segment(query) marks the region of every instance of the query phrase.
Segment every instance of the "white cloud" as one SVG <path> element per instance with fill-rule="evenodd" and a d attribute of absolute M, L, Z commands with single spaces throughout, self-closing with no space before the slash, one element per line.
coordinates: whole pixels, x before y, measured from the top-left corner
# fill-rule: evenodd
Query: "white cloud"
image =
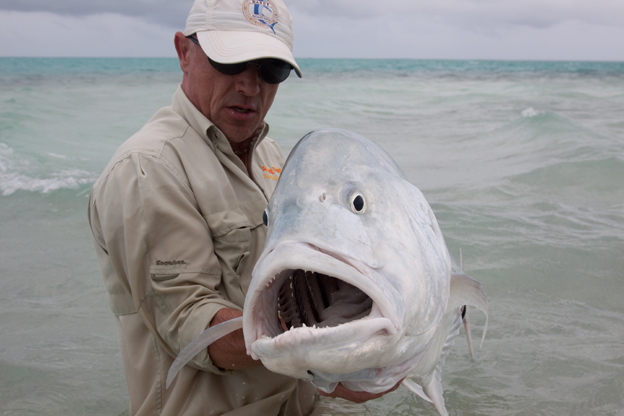
<path fill-rule="evenodd" d="M 387 17 L 408 17 L 417 20 L 424 18 L 442 18 L 460 25 L 472 26 L 483 25 L 492 26 L 513 24 L 544 28 L 573 20 L 598 25 L 624 26 L 624 2 L 620 0 L 445 0 L 425 1 L 403 0 L 367 1 L 357 0 L 291 0 L 288 4 L 291 11 L 296 10 L 306 15 L 323 18 L 342 17 L 354 20 L 364 19 L 383 20 Z"/>
<path fill-rule="evenodd" d="M 0 56 L 8 56 L 73 57 L 77 56 L 122 57 L 176 57 L 173 40 L 176 29 L 145 21 L 139 18 L 107 13 L 84 16 L 65 16 L 47 12 L 28 12 L 0 11 Z"/>
<path fill-rule="evenodd" d="M 624 25 L 600 25 L 586 20 L 562 19 L 546 24 L 526 24 L 505 22 L 501 17 L 489 20 L 482 16 L 473 17 L 472 22 L 466 14 L 458 21 L 455 14 L 433 13 L 391 13 L 391 8 L 399 2 L 388 0 L 387 8 L 367 17 L 354 15 L 344 16 L 330 16 L 307 8 L 316 3 L 325 3 L 320 0 L 312 0 L 305 10 L 298 6 L 290 8 L 295 25 L 295 52 L 298 57 L 369 58 L 459 59 L 563 60 L 624 60 L 624 48 L 618 39 L 624 39 Z M 344 6 L 349 0 L 336 0 Z M 445 3 L 461 3 L 456 0 L 446 0 Z M 476 0 L 462 2 L 474 4 Z"/>
<path fill-rule="evenodd" d="M 359 0 L 287 0 L 295 25 L 295 57 L 452 59 L 595 60 L 624 60 L 624 48 L 621 41 L 624 37 L 624 0 L 442 0 L 430 1 L 396 0 L 373 1 Z M 86 14 L 82 16 L 47 12 L 1 11 L 9 0 L 0 0 L 0 56 L 174 56 L 173 34 L 184 27 L 183 19 L 177 16 L 174 23 L 159 17 L 172 7 L 191 7 L 191 0 L 176 3 L 172 0 L 111 0 L 105 10 L 120 10 L 116 13 Z M 51 3 L 61 10 L 72 2 L 84 0 L 59 0 Z M 25 3 L 34 9 L 40 2 L 31 0 Z M 93 4 L 84 13 L 98 9 Z M 140 6 L 146 7 L 139 18 Z"/>
<path fill-rule="evenodd" d="M 174 26 L 183 25 L 189 10 L 193 4 L 193 0 L 57 0 L 53 1 L 47 0 L 0 0 L 0 10 L 28 12 L 48 12 L 60 15 L 73 16 L 85 16 L 103 13 L 109 13 L 142 18 L 165 25 Z"/>

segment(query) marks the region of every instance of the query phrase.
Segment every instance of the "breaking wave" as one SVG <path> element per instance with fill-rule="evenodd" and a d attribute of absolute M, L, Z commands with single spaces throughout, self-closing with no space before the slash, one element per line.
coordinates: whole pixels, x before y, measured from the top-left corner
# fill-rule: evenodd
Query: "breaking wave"
<path fill-rule="evenodd" d="M 37 175 L 37 168 L 30 162 L 16 158 L 13 150 L 5 144 L 0 143 L 0 192 L 3 196 L 7 196 L 21 190 L 33 192 L 48 193 L 61 189 L 76 189 L 83 185 L 93 183 L 97 178 L 97 174 L 80 169 L 74 168 L 58 169 L 45 174 Z"/>

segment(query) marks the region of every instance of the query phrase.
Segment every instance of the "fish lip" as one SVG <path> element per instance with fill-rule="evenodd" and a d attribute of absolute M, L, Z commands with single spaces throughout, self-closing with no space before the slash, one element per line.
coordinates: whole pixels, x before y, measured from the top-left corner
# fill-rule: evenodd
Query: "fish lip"
<path fill-rule="evenodd" d="M 334 327 L 318 328 L 305 326 L 294 328 L 277 336 L 272 338 L 265 336 L 256 340 L 251 344 L 249 353 L 254 359 L 271 360 L 286 360 L 286 356 L 290 355 L 290 359 L 302 364 L 308 359 L 310 350 L 315 350 L 319 353 L 330 353 L 338 348 L 343 352 L 354 351 L 358 349 L 359 343 L 376 336 L 381 337 L 387 336 L 392 326 L 388 318 L 381 317 L 367 317 Z M 303 346 L 297 352 L 292 350 L 293 346 Z M 310 364 L 303 366 L 307 369 L 311 368 Z M 325 371 L 331 371 L 331 368 L 324 368 Z M 334 341 L 328 343 L 328 338 Z"/>
<path fill-rule="evenodd" d="M 252 281 L 246 299 L 244 309 L 253 308 L 253 312 L 245 315 L 243 325 L 248 353 L 254 356 L 251 346 L 255 341 L 270 342 L 267 338 L 276 342 L 282 342 L 286 339 L 283 335 L 301 330 L 314 329 L 312 337 L 330 334 L 334 329 L 348 324 L 354 327 L 362 327 L 356 339 L 365 339 L 383 330 L 388 334 L 395 335 L 402 326 L 402 317 L 398 310 L 397 302 L 391 299 L 402 299 L 400 293 L 382 277 L 379 272 L 362 262 L 306 242 L 288 240 L 279 242 L 271 250 L 267 250 L 259 260 L 254 269 Z M 275 336 L 267 329 L 272 325 L 271 314 L 275 313 L 272 306 L 276 303 L 278 287 L 275 277 L 284 271 L 298 269 L 312 271 L 332 276 L 357 287 L 373 300 L 373 312 L 368 317 L 332 328 L 296 328 L 283 334 Z M 366 327 L 372 329 L 367 332 Z"/>

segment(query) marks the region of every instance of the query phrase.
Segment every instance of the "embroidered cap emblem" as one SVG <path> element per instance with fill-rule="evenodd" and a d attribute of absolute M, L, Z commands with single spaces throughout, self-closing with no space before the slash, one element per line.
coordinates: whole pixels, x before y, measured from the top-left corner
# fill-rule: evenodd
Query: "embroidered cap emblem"
<path fill-rule="evenodd" d="M 274 26 L 278 23 L 278 11 L 273 6 L 269 0 L 245 0 L 243 3 L 242 10 L 245 17 L 249 22 L 257 26 L 268 26 L 273 32 L 275 34 Z"/>

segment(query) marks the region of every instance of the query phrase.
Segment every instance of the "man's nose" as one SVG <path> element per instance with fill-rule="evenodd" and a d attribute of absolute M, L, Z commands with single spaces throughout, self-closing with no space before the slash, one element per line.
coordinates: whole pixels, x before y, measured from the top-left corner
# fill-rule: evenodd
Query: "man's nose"
<path fill-rule="evenodd" d="M 237 75 L 238 79 L 236 85 L 237 91 L 242 93 L 247 96 L 253 96 L 257 95 L 260 91 L 260 85 L 262 81 L 259 75 L 259 65 L 255 63 L 249 63 L 245 71 Z"/>

